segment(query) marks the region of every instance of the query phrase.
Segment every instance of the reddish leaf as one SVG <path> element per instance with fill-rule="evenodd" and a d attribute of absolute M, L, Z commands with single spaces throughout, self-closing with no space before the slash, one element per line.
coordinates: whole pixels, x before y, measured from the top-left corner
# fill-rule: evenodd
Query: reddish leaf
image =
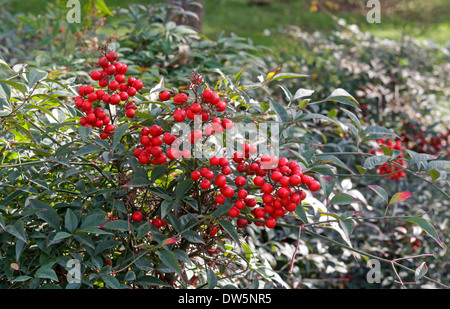
<path fill-rule="evenodd" d="M 399 192 L 393 195 L 389 202 L 389 205 L 391 205 L 395 203 L 398 203 L 403 202 L 407 200 L 413 196 L 414 192 L 402 191 L 403 192 Z"/>

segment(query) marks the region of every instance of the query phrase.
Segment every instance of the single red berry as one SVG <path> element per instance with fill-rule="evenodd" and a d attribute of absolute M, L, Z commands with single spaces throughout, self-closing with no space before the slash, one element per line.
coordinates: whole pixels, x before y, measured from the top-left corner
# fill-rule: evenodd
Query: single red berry
<path fill-rule="evenodd" d="M 319 190 L 321 186 L 319 185 L 321 184 L 317 181 L 314 180 L 310 182 L 309 185 L 309 189 L 314 192 Z"/>
<path fill-rule="evenodd" d="M 224 204 L 226 200 L 225 196 L 222 194 L 218 194 L 220 195 L 217 195 L 215 199 L 218 204 Z"/>
<path fill-rule="evenodd" d="M 211 182 L 209 180 L 205 179 L 203 179 L 200 183 L 200 185 L 204 190 L 209 189 L 209 188 L 211 184 Z"/>
<path fill-rule="evenodd" d="M 272 217 L 267 217 L 265 220 L 265 226 L 268 228 L 274 228 L 276 224 L 276 220 Z"/>
<path fill-rule="evenodd" d="M 182 109 L 179 109 L 175 111 L 173 117 L 174 115 L 174 120 L 177 122 L 183 122 L 186 118 L 186 111 Z"/>
<path fill-rule="evenodd" d="M 135 110 L 131 108 L 129 108 L 126 112 L 126 116 L 129 118 L 133 118 L 135 115 Z"/>
<path fill-rule="evenodd" d="M 131 217 L 132 221 L 136 222 L 140 222 L 141 221 L 143 217 L 141 212 L 140 211 L 137 211 L 133 212 Z"/>
<path fill-rule="evenodd" d="M 214 166 L 218 165 L 220 160 L 219 159 L 217 156 L 212 156 L 210 159 L 210 164 Z"/>
<path fill-rule="evenodd" d="M 245 185 L 246 181 L 245 177 L 241 176 L 238 176 L 235 181 L 236 186 L 241 187 Z"/>
<path fill-rule="evenodd" d="M 240 199 L 244 199 L 247 198 L 248 194 L 247 190 L 243 189 L 242 189 L 238 191 L 238 196 Z"/>
<path fill-rule="evenodd" d="M 242 218 L 238 218 L 237 221 L 237 226 L 240 228 L 245 228 L 247 227 L 249 223 L 248 224 L 248 220 Z"/>
<path fill-rule="evenodd" d="M 233 218 L 237 217 L 240 213 L 240 211 L 236 206 L 232 206 L 229 210 L 228 212 L 229 216 Z"/>
<path fill-rule="evenodd" d="M 90 75 L 91 79 L 95 81 L 99 81 L 101 79 L 101 75 L 100 71 L 96 70 L 92 71 Z"/>
<path fill-rule="evenodd" d="M 224 187 L 222 186 L 226 185 L 226 177 L 223 175 L 218 175 L 215 180 L 215 184 L 219 187 Z"/>
<path fill-rule="evenodd" d="M 235 207 L 236 207 L 241 210 L 245 208 L 246 205 L 244 201 L 242 200 L 237 200 L 235 203 Z"/>
<path fill-rule="evenodd" d="M 259 176 L 257 176 L 253 179 L 253 183 L 257 186 L 260 187 L 264 185 L 265 181 L 263 177 Z"/>
<path fill-rule="evenodd" d="M 110 51 L 107 55 L 107 59 L 112 62 L 116 61 L 118 57 L 117 53 L 113 52 L 115 51 Z"/>
<path fill-rule="evenodd" d="M 105 56 L 101 57 L 100 57 L 98 61 L 99 66 L 103 68 L 106 68 L 110 63 L 108 59 L 106 58 L 108 57 L 103 57 Z"/>
<path fill-rule="evenodd" d="M 271 194 L 273 191 L 273 186 L 271 184 L 267 183 L 266 183 L 262 185 L 262 192 L 267 194 Z"/>
<path fill-rule="evenodd" d="M 168 91 L 163 91 L 159 93 L 159 99 L 162 101 L 166 101 L 170 100 L 171 96 L 170 92 Z"/>
<path fill-rule="evenodd" d="M 234 189 L 233 189 L 227 185 L 226 185 L 222 187 L 221 188 L 221 192 L 225 197 L 229 198 L 233 196 L 235 192 Z"/>
<path fill-rule="evenodd" d="M 173 99 L 174 103 L 177 104 L 183 104 L 187 102 L 188 98 L 188 97 L 185 93 L 182 93 L 175 95 Z"/>

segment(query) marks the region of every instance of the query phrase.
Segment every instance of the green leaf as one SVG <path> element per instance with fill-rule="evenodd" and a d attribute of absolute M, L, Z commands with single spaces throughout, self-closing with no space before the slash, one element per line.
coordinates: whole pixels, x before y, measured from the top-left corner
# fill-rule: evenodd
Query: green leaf
<path fill-rule="evenodd" d="M 334 195 L 331 200 L 330 203 L 331 204 L 343 205 L 355 203 L 359 203 L 360 201 L 360 200 L 348 194 L 344 193 L 339 193 L 335 195 Z"/>
<path fill-rule="evenodd" d="M 15 223 L 11 225 L 7 225 L 5 228 L 5 231 L 21 240 L 26 243 L 27 243 L 27 237 L 24 229 L 24 225 L 22 220 L 20 219 L 15 222 Z"/>
<path fill-rule="evenodd" d="M 103 14 L 106 15 L 113 16 L 113 14 L 109 9 L 104 0 L 94 0 L 94 4 L 97 9 Z"/>
<path fill-rule="evenodd" d="M 207 271 L 207 276 L 208 288 L 210 289 L 214 289 L 217 285 L 218 281 L 217 276 L 214 271 L 208 268 Z"/>
<path fill-rule="evenodd" d="M 72 236 L 72 235 L 66 232 L 59 232 L 54 236 L 53 241 L 55 241 L 67 238 Z"/>
<path fill-rule="evenodd" d="M 161 214 L 161 219 L 164 219 L 167 214 L 171 211 L 175 204 L 175 202 L 170 200 L 164 200 L 161 204 L 160 208 Z"/>
<path fill-rule="evenodd" d="M 436 230 L 432 224 L 427 220 L 423 218 L 419 217 L 412 217 L 414 218 L 410 218 L 403 220 L 405 221 L 413 223 L 419 226 L 420 227 L 430 236 L 443 248 L 444 248 L 444 246 L 438 235 Z"/>
<path fill-rule="evenodd" d="M 307 224 L 308 222 L 307 215 L 305 210 L 302 204 L 301 204 L 297 206 L 295 210 L 295 214 L 302 220 L 303 224 Z"/>
<path fill-rule="evenodd" d="M 386 163 L 390 158 L 390 156 L 382 155 L 375 155 L 377 156 L 372 156 L 367 158 L 364 163 L 363 166 L 364 169 L 370 169 L 376 166 L 382 165 Z"/>
<path fill-rule="evenodd" d="M 157 253 L 163 264 L 181 276 L 181 269 L 175 254 L 173 252 L 166 250 L 159 250 Z"/>
<path fill-rule="evenodd" d="M 205 243 L 202 237 L 196 232 L 192 230 L 190 230 L 183 232 L 181 235 L 187 240 L 192 243 L 198 243 L 205 244 Z"/>
<path fill-rule="evenodd" d="M 96 145 L 86 145 L 77 151 L 73 156 L 74 157 L 83 156 L 87 154 L 89 154 L 95 152 L 102 151 L 103 149 Z"/>
<path fill-rule="evenodd" d="M 50 279 L 58 282 L 58 279 L 55 271 L 47 266 L 43 266 L 37 270 L 34 276 L 37 278 L 48 279 Z"/>
<path fill-rule="evenodd" d="M 120 283 L 117 278 L 113 277 L 115 276 L 107 275 L 102 275 L 101 277 L 104 283 L 109 287 L 113 289 L 121 289 L 121 287 Z"/>
<path fill-rule="evenodd" d="M 281 123 L 287 123 L 289 120 L 289 116 L 285 108 L 281 105 L 274 101 L 270 100 L 270 105 L 272 109 L 276 114 L 277 115 L 280 122 Z"/>
<path fill-rule="evenodd" d="M 362 135 L 373 135 L 371 134 L 380 135 L 390 135 L 398 137 L 398 135 L 394 132 L 390 131 L 390 130 L 383 127 L 377 126 L 368 126 L 362 133 Z"/>
<path fill-rule="evenodd" d="M 341 88 L 337 88 L 330 94 L 331 95 L 322 101 L 332 101 L 352 106 L 356 108 L 359 108 L 359 104 L 357 100 L 345 90 Z"/>
<path fill-rule="evenodd" d="M 344 233 L 348 239 L 349 240 L 355 226 L 355 221 L 349 218 L 347 219 L 342 219 L 342 217 L 339 221 L 339 223 Z"/>
<path fill-rule="evenodd" d="M 165 165 L 159 165 L 154 168 L 153 169 L 151 173 L 151 181 L 154 182 L 158 179 L 165 175 L 168 169 L 169 168 Z"/>
<path fill-rule="evenodd" d="M 110 221 L 104 224 L 104 228 L 109 229 L 123 231 L 128 231 L 129 228 L 128 223 L 127 221 L 121 220 L 113 220 L 115 221 Z"/>
<path fill-rule="evenodd" d="M 80 126 L 78 129 L 78 133 L 79 133 L 84 143 L 87 139 L 89 135 L 92 131 L 93 130 L 92 127 L 90 127 Z"/>
<path fill-rule="evenodd" d="M 24 275 L 26 276 L 20 276 L 16 278 L 11 280 L 11 282 L 23 282 L 28 280 L 33 278 L 29 276 Z"/>
<path fill-rule="evenodd" d="M 119 143 L 123 135 L 131 124 L 127 123 L 115 129 L 113 137 L 111 152 L 113 152 Z"/>
<path fill-rule="evenodd" d="M 65 216 L 65 228 L 71 233 L 73 233 L 76 229 L 78 225 L 78 217 L 68 208 L 67 208 Z"/>
<path fill-rule="evenodd" d="M 428 270 L 428 268 L 425 262 L 423 262 L 415 271 L 415 280 L 418 281 L 422 278 L 424 277 Z"/>
<path fill-rule="evenodd" d="M 192 179 L 185 179 L 178 184 L 175 190 L 175 194 L 177 199 L 181 199 L 192 187 L 193 186 L 193 182 Z"/>
<path fill-rule="evenodd" d="M 30 69 L 29 72 L 28 80 L 29 82 L 29 87 L 32 88 L 34 87 L 37 82 L 39 82 L 47 77 L 48 74 L 45 72 L 39 71 L 35 69 Z"/>
<path fill-rule="evenodd" d="M 43 209 L 45 210 L 37 213 L 36 212 L 36 216 L 47 222 L 50 226 L 56 230 L 60 230 L 60 225 L 59 216 L 53 207 L 41 201 L 37 200 L 34 200 L 30 203 L 33 208 L 38 209 Z"/>
<path fill-rule="evenodd" d="M 146 275 L 148 276 L 144 276 L 140 277 L 135 281 L 134 280 L 134 284 L 144 286 L 162 286 L 169 287 L 170 285 L 155 277 Z"/>
<path fill-rule="evenodd" d="M 219 223 L 226 231 L 232 238 L 237 244 L 240 244 L 239 236 L 234 226 L 231 222 L 224 220 L 218 220 Z"/>
<path fill-rule="evenodd" d="M 381 187 L 377 185 L 369 185 L 369 188 L 373 190 L 376 193 L 387 203 L 388 203 L 388 193 Z"/>

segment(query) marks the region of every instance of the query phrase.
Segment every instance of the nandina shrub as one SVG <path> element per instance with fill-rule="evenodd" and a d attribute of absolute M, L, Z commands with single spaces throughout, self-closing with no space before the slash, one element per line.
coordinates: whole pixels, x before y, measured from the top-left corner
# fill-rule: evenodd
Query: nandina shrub
<path fill-rule="evenodd" d="M 167 88 L 163 81 L 157 85 L 146 85 L 131 75 L 115 52 L 106 47 L 100 49 L 95 69 L 87 73 L 92 81 L 75 86 L 72 81 L 53 80 L 43 71 L 21 67 L 10 68 L 4 61 L 1 85 L 0 142 L 2 154 L 0 220 L 0 276 L 2 286 L 8 288 L 112 288 L 261 287 L 258 280 L 270 284 L 263 287 L 297 286 L 299 282 L 284 278 L 283 271 L 270 264 L 261 252 L 256 233 L 291 230 L 297 234 L 297 249 L 304 237 L 326 241 L 362 256 L 379 260 L 391 267 L 415 271 L 399 262 L 402 251 L 389 260 L 357 248 L 352 241 L 359 227 L 368 221 L 392 220 L 406 226 L 414 225 L 423 230 L 441 246 L 442 241 L 428 219 L 412 211 L 400 217 L 386 212 L 384 217 L 373 216 L 369 208 L 362 211 L 351 211 L 343 206 L 361 201 L 335 184 L 340 180 L 376 176 L 376 168 L 383 164 L 397 166 L 398 153 L 386 147 L 381 155 L 360 151 L 330 152 L 324 136 L 341 137 L 349 147 L 363 147 L 367 142 L 395 134 L 381 127 L 362 127 L 352 109 L 359 109 L 359 103 L 344 90 L 338 89 L 323 100 L 345 107 L 346 118 L 334 119 L 317 112 L 317 105 L 304 100 L 300 106 L 284 106 L 271 98 L 265 103 L 249 99 L 248 91 L 259 92 L 276 81 L 299 76 L 275 71 L 251 85 L 240 84 L 239 76 L 221 75 L 215 85 L 209 85 L 197 71 L 178 88 Z M 438 161 L 435 157 L 410 153 L 406 161 L 418 163 L 417 169 L 411 164 L 405 165 L 405 171 L 409 176 L 425 181 L 446 196 L 440 185 L 448 161 Z M 408 191 L 392 192 L 374 184 L 367 190 L 385 202 L 385 207 L 410 201 L 414 193 Z M 295 273 L 297 264 L 295 251 L 283 268 Z M 421 264 L 416 272 L 416 279 L 432 279 L 425 275 L 426 264 Z M 356 156 L 353 164 L 345 164 L 338 156 Z M 432 183 L 425 178 L 423 169 L 436 181 Z M 285 89 L 285 94 L 294 101 L 294 97 Z"/>

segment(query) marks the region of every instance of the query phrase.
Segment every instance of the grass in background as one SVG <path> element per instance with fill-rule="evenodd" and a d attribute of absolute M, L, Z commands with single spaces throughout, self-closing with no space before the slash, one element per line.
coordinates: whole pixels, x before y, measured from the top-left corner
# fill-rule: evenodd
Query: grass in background
<path fill-rule="evenodd" d="M 297 46 L 279 32 L 289 25 L 296 25 L 307 31 L 321 31 L 328 32 L 334 29 L 334 21 L 331 17 L 331 13 L 327 11 L 311 12 L 311 0 L 265 0 L 271 5 L 255 5 L 249 4 L 257 1 L 243 0 L 206 0 L 206 12 L 203 27 L 203 33 L 208 37 L 215 40 L 223 31 L 227 34 L 234 33 L 240 36 L 247 37 L 253 40 L 254 44 L 266 46 L 272 49 L 277 53 L 295 53 Z M 450 38 L 450 20 L 440 18 L 436 20 L 433 15 L 433 8 L 424 12 L 423 4 L 418 4 L 416 11 L 410 7 L 406 13 L 402 15 L 382 11 L 381 24 L 369 24 L 366 19 L 366 11 L 334 12 L 336 16 L 346 19 L 348 23 L 354 23 L 360 26 L 362 30 L 368 31 L 376 36 L 394 39 L 400 39 L 403 33 L 419 39 L 431 39 L 444 46 Z M 20 12 L 38 14 L 45 9 L 46 0 L 21 0 L 17 1 L 7 0 L 6 7 L 16 12 Z M 154 4 L 165 0 L 128 0 L 125 5 L 123 0 L 105 0 L 109 8 L 113 9 L 135 3 L 146 4 Z M 429 0 L 434 5 L 443 3 L 447 0 Z M 68 2 L 59 1 L 63 6 Z M 383 11 L 388 8 L 382 7 Z"/>

